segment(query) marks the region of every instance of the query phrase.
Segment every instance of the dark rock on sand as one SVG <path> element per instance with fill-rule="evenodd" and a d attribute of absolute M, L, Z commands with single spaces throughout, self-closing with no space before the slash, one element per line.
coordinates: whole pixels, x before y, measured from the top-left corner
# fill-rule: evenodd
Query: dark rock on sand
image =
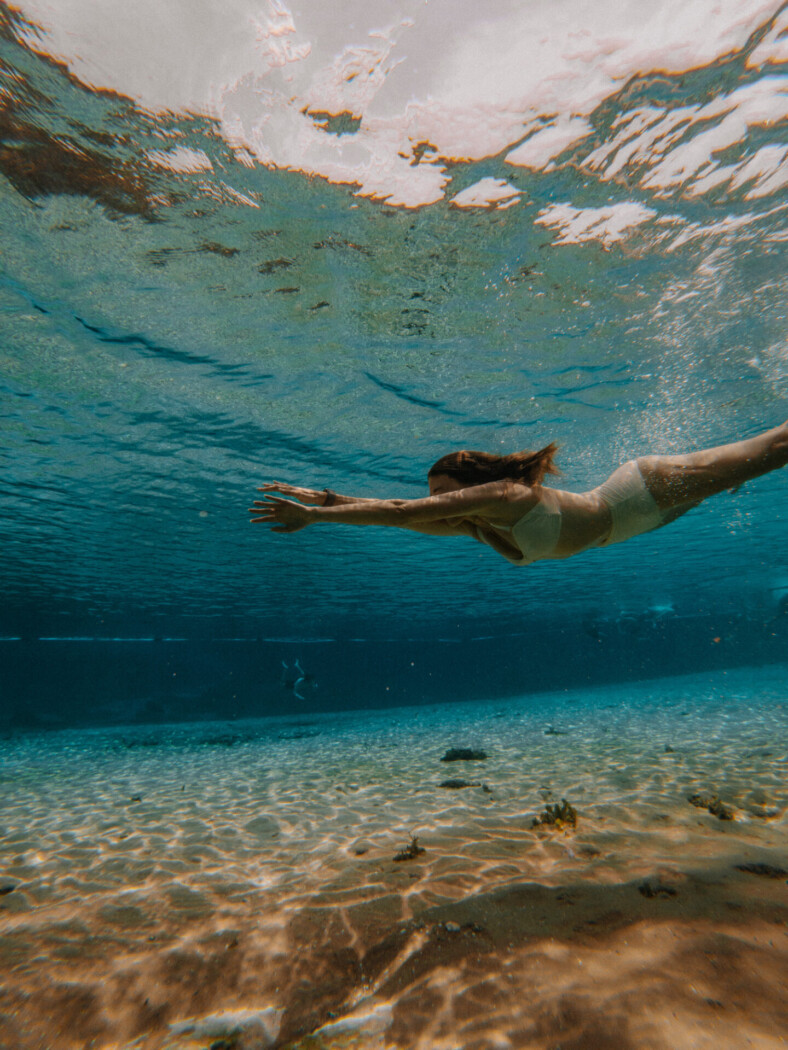
<path fill-rule="evenodd" d="M 475 761 L 484 760 L 488 757 L 486 752 L 482 750 L 467 748 L 449 748 L 441 759 L 442 762 L 461 761 Z"/>
<path fill-rule="evenodd" d="M 773 879 L 788 877 L 788 870 L 783 868 L 765 863 L 747 863 L 749 864 L 733 865 L 736 869 L 742 872 L 759 876 Z"/>
<path fill-rule="evenodd" d="M 706 793 L 697 793 L 687 797 L 688 801 L 693 805 L 699 808 L 707 809 L 709 813 L 716 816 L 721 820 L 734 820 L 734 812 L 732 808 L 720 800 L 718 796 Z"/>
<path fill-rule="evenodd" d="M 639 893 L 648 899 L 676 897 L 677 891 L 674 887 L 665 884 L 658 880 L 646 880 L 637 887 Z"/>

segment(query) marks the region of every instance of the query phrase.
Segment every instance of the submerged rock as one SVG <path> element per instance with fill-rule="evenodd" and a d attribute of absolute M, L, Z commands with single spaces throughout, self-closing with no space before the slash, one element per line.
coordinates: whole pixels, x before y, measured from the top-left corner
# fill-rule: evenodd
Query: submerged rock
<path fill-rule="evenodd" d="M 478 749 L 464 748 L 449 748 L 441 759 L 442 762 L 461 761 L 477 761 L 484 760 L 488 757 L 486 752 Z"/>
<path fill-rule="evenodd" d="M 678 891 L 673 887 L 664 883 L 659 880 L 646 880 L 637 887 L 640 894 L 648 899 L 676 897 Z"/>
<path fill-rule="evenodd" d="M 733 865 L 736 869 L 742 872 L 759 876 L 773 879 L 788 877 L 788 870 L 776 866 L 761 862 L 737 865 Z"/>
<path fill-rule="evenodd" d="M 717 795 L 706 793 L 698 793 L 687 796 L 687 799 L 694 807 L 708 809 L 708 812 L 722 820 L 734 820 L 734 812 L 732 808 L 721 801 Z"/>

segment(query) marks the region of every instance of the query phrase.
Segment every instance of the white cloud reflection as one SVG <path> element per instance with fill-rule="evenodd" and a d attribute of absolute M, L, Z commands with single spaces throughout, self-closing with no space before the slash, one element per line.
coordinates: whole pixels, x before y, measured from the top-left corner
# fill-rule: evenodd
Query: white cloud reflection
<path fill-rule="evenodd" d="M 443 200 L 451 177 L 444 160 L 475 161 L 507 151 L 507 162 L 537 171 L 590 134 L 589 115 L 636 75 L 651 72 L 678 73 L 706 64 L 741 46 L 781 5 L 773 0 L 660 0 L 534 0 L 527 4 L 505 0 L 486 0 L 484 5 L 458 0 L 348 0 L 335 5 L 316 0 L 167 0 L 21 0 L 21 10 L 45 29 L 31 44 L 62 60 L 84 83 L 125 93 L 147 110 L 197 113 L 212 116 L 243 162 L 271 165 L 358 186 L 358 193 L 409 207 Z M 702 107 L 636 112 L 587 162 L 604 177 L 612 177 L 656 148 L 659 161 L 641 176 L 643 188 L 660 193 L 690 182 L 699 193 L 747 177 L 751 195 L 784 185 L 781 159 L 764 143 L 759 167 L 721 169 L 714 154 L 743 139 L 752 125 L 770 124 L 786 116 L 785 78 L 773 75 Z M 782 23 L 768 32 L 754 53 L 766 64 L 785 57 Z M 344 112 L 361 119 L 352 130 L 338 132 L 314 115 Z M 701 121 L 698 133 L 687 138 L 687 130 Z M 170 152 L 172 170 L 181 160 Z"/>

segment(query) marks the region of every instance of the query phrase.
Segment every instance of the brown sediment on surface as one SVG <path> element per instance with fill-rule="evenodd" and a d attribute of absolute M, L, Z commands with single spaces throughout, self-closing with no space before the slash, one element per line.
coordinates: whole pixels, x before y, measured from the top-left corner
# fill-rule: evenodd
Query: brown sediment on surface
<path fill-rule="evenodd" d="M 150 217 L 153 213 L 144 179 L 128 163 L 114 162 L 102 154 L 70 139 L 52 135 L 46 129 L 26 121 L 10 106 L 0 110 L 0 171 L 21 195 L 30 198 L 56 194 L 80 195 L 96 200 L 113 211 Z"/>
<path fill-rule="evenodd" d="M 0 96 L 0 171 L 20 194 L 32 199 L 53 194 L 81 195 L 98 201 L 114 212 L 152 217 L 152 209 L 145 180 L 135 165 L 112 154 L 124 141 L 122 136 L 90 129 L 73 120 L 63 121 L 58 129 L 47 127 L 49 120 L 57 118 L 57 106 L 54 100 L 35 87 L 29 76 L 0 61 L 0 67 L 6 75 L 6 92 Z M 133 109 L 132 101 L 111 91 L 91 89 L 80 83 L 63 64 L 37 52 L 34 61 L 53 75 L 55 84 L 61 82 L 65 89 L 100 96 L 123 113 Z M 27 23 L 17 13 L 0 9 L 0 36 L 15 43 L 23 51 L 31 51 L 17 34 Z"/>
<path fill-rule="evenodd" d="M 3 742 L 4 779 L 0 785 L 0 1046 L 23 1050 L 118 1050 L 203 1050 L 222 1041 L 236 1050 L 259 1047 L 455 1050 L 603 1048 L 650 1050 L 777 1048 L 788 1028 L 784 991 L 788 983 L 786 711 L 772 704 L 696 708 L 677 728 L 675 714 L 637 696 L 617 708 L 567 712 L 564 695 L 562 719 L 572 730 L 560 743 L 544 735 L 544 712 L 512 704 L 502 718 L 475 707 L 348 719 L 321 719 L 319 737 L 282 740 L 280 724 L 249 724 L 232 747 L 204 746 L 207 729 L 165 734 L 159 747 L 130 747 L 146 730 L 25 738 Z M 467 739 L 483 739 L 490 752 L 484 770 L 496 792 L 441 790 L 441 746 L 462 721 Z M 687 803 L 688 794 L 705 792 L 730 800 L 735 819 L 724 821 Z M 536 816 L 570 798 L 578 823 L 532 824 Z M 409 840 L 426 849 L 402 864 L 392 858 Z M 663 751 L 668 730 L 675 752 Z"/>
<path fill-rule="evenodd" d="M 0 172 L 20 194 L 31 200 L 54 195 L 81 196 L 104 205 L 110 216 L 137 215 L 149 221 L 157 220 L 157 205 L 178 203 L 185 191 L 165 181 L 160 170 L 146 159 L 144 141 L 152 130 L 156 132 L 158 149 L 170 115 L 156 117 L 138 108 L 132 99 L 112 90 L 83 83 L 63 63 L 31 45 L 38 28 L 15 9 L 0 6 L 0 38 L 19 49 L 16 58 L 11 47 L 0 63 L 4 90 L 0 90 Z M 63 102 L 68 99 L 71 112 L 81 105 L 72 105 L 74 95 L 96 102 L 105 128 L 91 127 L 74 118 Z M 192 113 L 179 115 L 179 137 L 191 123 L 200 128 L 207 118 Z M 238 250 L 224 245 L 204 244 L 194 250 L 231 256 Z"/>

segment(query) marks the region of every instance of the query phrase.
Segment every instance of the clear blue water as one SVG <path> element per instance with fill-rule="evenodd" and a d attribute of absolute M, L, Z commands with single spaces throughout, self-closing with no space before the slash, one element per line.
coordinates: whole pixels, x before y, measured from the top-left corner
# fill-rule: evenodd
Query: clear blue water
<path fill-rule="evenodd" d="M 583 492 L 632 456 L 685 451 L 749 436 L 788 419 L 788 81 L 787 11 L 768 1 L 465 4 L 462 0 L 203 4 L 26 0 L 0 9 L 0 962 L 0 1043 L 18 1050 L 192 1050 L 285 1047 L 433 1050 L 578 1047 L 689 1050 L 703 1031 L 719 1050 L 780 1046 L 784 1029 L 785 671 L 788 664 L 788 475 L 779 471 L 710 501 L 662 530 L 570 559 L 515 568 L 484 546 L 386 529 L 320 526 L 281 536 L 246 521 L 257 486 L 272 479 L 362 496 L 419 497 L 432 461 L 459 447 L 505 452 L 559 442 L 560 486 Z M 488 759 L 458 764 L 469 785 L 445 788 L 441 753 L 450 746 L 486 748 Z M 567 797 L 578 810 L 577 826 L 533 825 L 545 805 Z M 393 858 L 414 834 L 427 852 L 406 866 Z M 715 797 L 734 811 L 728 822 L 708 808 Z M 311 676 L 295 692 L 294 660 Z"/>
<path fill-rule="evenodd" d="M 239 161 L 212 118 L 170 113 L 157 119 L 121 96 L 94 91 L 24 43 L 13 21 L 5 25 L 1 49 L 8 103 L 0 201 L 2 230 L 2 488 L 3 632 L 7 635 L 192 635 L 321 638 L 483 635 L 669 606 L 682 615 L 743 612 L 769 619 L 775 591 L 786 586 L 785 478 L 776 474 L 709 503 L 674 526 L 621 547 L 519 571 L 478 545 L 370 529 L 317 528 L 284 538 L 247 525 L 245 512 L 257 484 L 273 478 L 365 495 L 417 496 L 425 491 L 425 469 L 441 453 L 459 447 L 511 450 L 557 440 L 567 489 L 591 488 L 627 457 L 720 444 L 786 418 L 784 162 L 769 183 L 742 176 L 700 193 L 694 179 L 655 189 L 647 184 L 667 155 L 664 137 L 628 163 L 595 160 L 646 107 L 664 115 L 701 112 L 672 143 L 690 147 L 738 116 L 738 138 L 709 160 L 738 172 L 763 146 L 785 147 L 785 122 L 764 103 L 760 115 L 724 101 L 756 88 L 781 103 L 781 65 L 748 65 L 756 46 L 778 30 L 764 17 L 739 47 L 702 66 L 671 75 L 641 70 L 590 112 L 591 134 L 538 170 L 513 167 L 500 155 L 451 167 L 451 195 L 483 178 L 502 178 L 524 195 L 511 208 L 459 209 L 446 199 L 417 209 L 394 207 L 318 177 Z M 621 237 L 561 244 L 561 229 L 541 222 L 551 205 L 598 209 L 633 202 L 650 212 Z M 213 170 L 177 174 L 154 166 L 145 152 L 173 145 L 204 151 Z"/>

